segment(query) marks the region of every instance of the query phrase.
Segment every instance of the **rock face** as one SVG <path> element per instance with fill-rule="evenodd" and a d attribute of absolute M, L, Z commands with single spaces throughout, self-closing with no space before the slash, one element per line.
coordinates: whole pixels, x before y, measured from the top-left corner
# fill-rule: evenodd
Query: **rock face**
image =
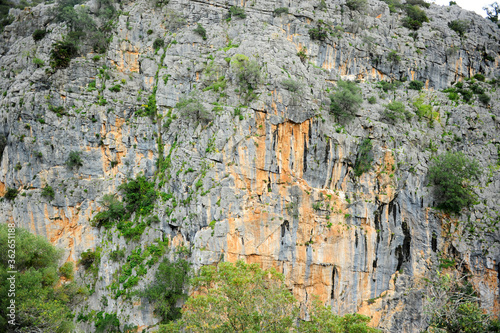
<path fill-rule="evenodd" d="M 402 13 L 391 13 L 384 1 L 370 0 L 364 12 L 352 11 L 341 1 L 326 1 L 327 10 L 318 9 L 319 1 L 207 1 L 174 0 L 160 8 L 148 1 L 122 2 L 108 51 L 100 58 L 91 53 L 73 59 L 68 68 L 55 70 L 32 63 L 35 57 L 49 64 L 51 46 L 67 32 L 65 25 L 51 20 L 50 4 L 10 12 L 17 18 L 3 33 L 0 45 L 0 134 L 8 138 L 0 166 L 0 194 L 13 187 L 20 191 L 15 200 L 0 202 L 0 222 L 12 221 L 66 249 L 64 260 L 77 262 L 84 250 L 102 248 L 99 272 L 95 280 L 79 267 L 79 278 L 93 283 L 94 292 L 80 308 L 82 314 L 91 310 L 117 313 L 122 324 L 136 325 L 141 330 L 159 322 L 145 299 L 117 296 L 114 288 L 123 263 L 110 260 L 111 251 L 124 248 L 126 256 L 161 239 L 169 239 L 170 254 L 186 251 L 194 267 L 241 259 L 281 270 L 296 298 L 305 305 L 316 294 L 337 313 L 359 312 L 372 316 L 372 324 L 388 332 L 419 332 L 426 324 L 422 308 L 423 295 L 418 282 L 446 256 L 464 261 L 486 312 L 500 313 L 498 208 L 500 204 L 499 143 L 499 96 L 493 85 L 477 82 L 492 97 L 488 107 L 473 99 L 469 104 L 450 100 L 441 90 L 480 72 L 490 79 L 500 74 L 500 30 L 493 23 L 459 7 L 432 6 L 425 10 L 430 20 L 419 31 L 415 40 L 401 24 Z M 157 200 L 154 211 L 159 221 L 148 226 L 139 241 L 127 241 L 114 229 L 95 228 L 88 223 L 102 207 L 99 202 L 106 193 L 117 193 L 120 183 L 141 173 L 155 181 L 158 192 L 168 194 Z M 426 176 L 432 157 L 449 150 L 464 152 L 486 170 L 477 188 L 479 203 L 457 218 L 434 209 L 436 199 Z M 341 127 L 329 112 L 329 96 L 339 80 L 359 80 L 364 100 L 353 121 Z M 413 102 L 419 98 L 434 109 L 436 121 L 414 118 L 409 121 L 388 124 L 383 118 L 384 105 L 397 99 L 415 114 Z M 233 62 L 240 54 L 258 62 L 262 77 L 253 100 L 247 103 Z M 212 116 L 212 122 L 193 120 L 175 108 L 179 100 L 191 92 Z M 356 177 L 353 170 L 362 140 L 371 138 L 373 161 L 370 171 Z M 405 79 L 425 82 L 424 91 L 407 90 L 408 83 L 386 94 L 375 84 L 380 80 Z M 335 31 L 323 41 L 312 40 L 308 32 L 322 20 Z M 471 21 L 469 30 L 463 38 L 447 26 L 454 19 Z M 65 163 L 71 151 L 81 152 L 82 167 L 70 169 Z M 244 6 L 247 17 L 226 19 L 231 5 Z M 157 115 L 154 119 L 136 115 L 149 104 L 156 103 Z M 132 289 L 141 289 L 154 278 L 154 265 Z M 50 31 L 42 41 L 34 42 L 32 32 L 44 28 Z M 40 193 L 47 184 L 56 191 L 51 201 Z M 283 82 L 286 78 L 300 83 L 299 91 L 293 92 Z M 198 22 L 208 31 L 206 41 L 194 31 Z M 288 14 L 274 15 L 274 8 L 289 7 Z M 93 323 L 80 323 L 82 330 L 92 331 Z M 163 39 L 165 47 L 153 48 L 155 39 Z M 211 83 L 225 81 L 225 88 L 215 89 Z M 399 61 L 389 61 L 392 50 L 399 54 Z M 372 95 L 379 100 L 373 105 L 366 101 Z M 108 89 L 117 84 L 122 88 L 113 92 Z M 65 112 L 53 112 L 59 106 Z"/>

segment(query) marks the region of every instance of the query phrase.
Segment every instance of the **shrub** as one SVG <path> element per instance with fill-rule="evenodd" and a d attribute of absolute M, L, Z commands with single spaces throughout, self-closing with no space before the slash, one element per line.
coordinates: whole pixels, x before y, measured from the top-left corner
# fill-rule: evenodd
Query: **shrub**
<path fill-rule="evenodd" d="M 180 101 L 176 104 L 176 108 L 178 109 L 180 114 L 185 117 L 189 118 L 193 120 L 198 120 L 204 122 L 209 122 L 213 120 L 213 114 L 206 109 L 194 93 L 180 99 Z"/>
<path fill-rule="evenodd" d="M 281 16 L 281 14 L 288 14 L 289 12 L 289 8 L 287 7 L 279 7 L 274 10 L 274 15 L 277 16 Z"/>
<path fill-rule="evenodd" d="M 334 114 L 337 120 L 342 123 L 347 122 L 353 119 L 357 110 L 361 104 L 363 99 L 362 100 L 361 90 L 355 82 L 345 81 L 339 81 L 338 84 L 337 91 L 333 94 L 329 96 L 331 101 L 330 108 L 331 113 Z"/>
<path fill-rule="evenodd" d="M 78 50 L 75 42 L 71 40 L 62 40 L 64 41 L 59 41 L 55 43 L 51 52 L 50 56 L 51 60 L 50 64 L 52 68 L 65 68 L 69 66 L 70 62 L 73 57 L 77 56 Z"/>
<path fill-rule="evenodd" d="M 358 153 L 356 159 L 354 167 L 354 172 L 355 176 L 359 177 L 364 173 L 370 171 L 373 160 L 372 143 L 369 138 L 365 138 L 360 145 L 358 149 Z"/>
<path fill-rule="evenodd" d="M 369 104 L 374 104 L 378 101 L 377 100 L 376 96 L 370 96 L 368 99 Z"/>
<path fill-rule="evenodd" d="M 144 290 L 143 294 L 154 306 L 154 313 L 161 318 L 161 322 L 165 323 L 169 321 L 175 320 L 181 317 L 181 309 L 177 305 L 178 301 L 186 299 L 188 295 L 183 291 L 188 282 L 190 271 L 190 265 L 186 260 L 180 259 L 171 263 L 167 257 L 160 264 L 153 283 Z"/>
<path fill-rule="evenodd" d="M 101 311 L 96 314 L 95 321 L 95 333 L 96 333 L 119 332 L 120 324 L 120 322 L 116 314 L 111 314 L 105 313 Z"/>
<path fill-rule="evenodd" d="M 484 88 L 483 88 L 477 84 L 472 84 L 474 85 L 470 85 L 470 87 L 471 91 L 475 94 L 483 94 L 484 92 Z"/>
<path fill-rule="evenodd" d="M 408 16 L 403 19 L 403 26 L 409 29 L 416 30 L 417 30 L 421 27 L 424 22 L 429 22 L 429 20 L 425 12 L 417 6 L 411 5 L 407 5 L 405 8 L 407 15 Z"/>
<path fill-rule="evenodd" d="M 485 76 L 483 74 L 479 73 L 478 73 L 474 75 L 474 78 L 479 81 L 484 82 L 485 82 Z"/>
<path fill-rule="evenodd" d="M 416 114 L 418 115 L 419 119 L 423 117 L 426 118 L 431 121 L 434 120 L 438 120 L 439 118 L 439 113 L 434 111 L 432 106 L 428 104 L 424 104 L 424 95 L 422 95 L 413 102 L 413 106 L 417 109 Z"/>
<path fill-rule="evenodd" d="M 102 197 L 104 198 L 98 203 L 105 209 L 95 215 L 91 223 L 92 226 L 97 227 L 104 226 L 106 229 L 112 226 L 114 222 L 121 220 L 124 216 L 126 212 L 122 202 L 119 201 L 113 194 L 107 194 Z"/>
<path fill-rule="evenodd" d="M 423 88 L 424 84 L 423 82 L 416 80 L 414 80 L 409 83 L 409 89 L 421 91 L 420 90 Z"/>
<path fill-rule="evenodd" d="M 472 99 L 473 95 L 473 92 L 471 90 L 463 89 L 459 89 L 458 91 L 462 96 L 464 100 L 464 101 L 468 102 Z"/>
<path fill-rule="evenodd" d="M 491 21 L 495 23 L 499 22 L 498 21 L 498 17 L 500 13 L 500 6 L 497 2 L 493 2 L 493 3 L 487 6 L 483 7 L 483 10 L 485 10 L 487 15 L 487 18 Z"/>
<path fill-rule="evenodd" d="M 322 11 L 326 11 L 327 9 L 327 5 L 325 1 L 326 0 L 320 0 L 317 7 L 318 9 L 318 10 Z"/>
<path fill-rule="evenodd" d="M 229 13 L 230 17 L 236 17 L 242 19 L 246 18 L 246 14 L 244 8 L 236 6 L 231 6 L 229 10 Z"/>
<path fill-rule="evenodd" d="M 49 200 L 53 200 L 55 196 L 55 193 L 52 187 L 48 185 L 47 185 L 42 189 L 41 194 L 41 196 Z"/>
<path fill-rule="evenodd" d="M 147 35 L 149 35 L 153 34 L 154 31 L 152 29 L 148 29 L 147 31 Z"/>
<path fill-rule="evenodd" d="M 48 31 L 44 30 L 36 29 L 32 35 L 32 36 L 35 41 L 39 41 L 43 39 Z"/>
<path fill-rule="evenodd" d="M 430 6 L 430 3 L 429 3 L 424 0 L 406 0 L 406 4 L 409 5 L 421 6 L 427 8 L 431 7 Z"/>
<path fill-rule="evenodd" d="M 472 189 L 471 182 L 474 180 L 479 180 L 482 172 L 477 161 L 468 159 L 462 152 L 448 152 L 435 158 L 431 164 L 429 171 L 429 181 L 435 185 L 434 191 L 436 200 L 438 201 L 438 207 L 446 212 L 459 214 L 462 209 L 471 207 L 476 200 L 477 196 Z"/>
<path fill-rule="evenodd" d="M 110 259 L 114 261 L 118 261 L 124 258 L 125 258 L 125 250 L 123 249 L 118 249 L 116 250 L 111 252 L 110 255 Z"/>
<path fill-rule="evenodd" d="M 396 64 L 400 62 L 401 58 L 394 49 L 387 55 L 387 61 L 392 63 Z"/>
<path fill-rule="evenodd" d="M 378 84 L 378 85 L 384 92 L 388 92 L 389 90 L 393 91 L 395 90 L 403 84 L 399 81 L 390 82 L 384 81 L 380 81 Z"/>
<path fill-rule="evenodd" d="M 492 98 L 488 95 L 484 93 L 478 96 L 480 102 L 484 104 L 484 105 L 488 105 L 491 99 Z"/>
<path fill-rule="evenodd" d="M 0 162 L 1 162 L 3 155 L 4 150 L 7 145 L 7 139 L 5 135 L 1 134 L 0 135 Z"/>
<path fill-rule="evenodd" d="M 123 192 L 123 200 L 126 210 L 130 213 L 135 212 L 140 215 L 148 215 L 153 210 L 155 201 L 157 197 L 157 193 L 155 189 L 155 183 L 147 180 L 145 176 L 137 176 L 136 179 L 129 179 L 129 181 L 119 186 L 118 189 Z"/>
<path fill-rule="evenodd" d="M 392 102 L 385 106 L 386 107 L 384 112 L 383 113 L 384 118 L 388 120 L 391 123 L 396 123 L 398 119 L 399 120 L 410 120 L 412 115 L 411 112 L 407 111 L 403 103 L 398 101 L 392 101 Z"/>
<path fill-rule="evenodd" d="M 284 88 L 293 93 L 296 93 L 300 91 L 302 87 L 302 84 L 298 81 L 291 79 L 286 79 L 281 82 L 281 83 L 284 87 Z"/>
<path fill-rule="evenodd" d="M 71 262 L 66 262 L 59 268 L 59 272 L 61 275 L 62 276 L 69 280 L 73 280 L 74 276 L 74 264 Z"/>
<path fill-rule="evenodd" d="M 78 167 L 76 168 L 78 168 L 82 166 L 83 164 L 83 162 L 80 155 L 81 153 L 77 151 L 71 151 L 65 163 L 70 168 Z"/>
<path fill-rule="evenodd" d="M 238 83 L 241 89 L 247 93 L 246 99 L 248 100 L 253 97 L 253 92 L 261 82 L 261 70 L 260 66 L 257 61 L 253 60 L 249 60 L 245 55 L 237 54 L 231 58 L 231 67 L 236 73 L 238 79 Z"/>
<path fill-rule="evenodd" d="M 356 10 L 361 11 L 365 9 L 367 5 L 367 0 L 348 0 L 346 1 L 346 5 L 349 9 L 354 10 Z"/>
<path fill-rule="evenodd" d="M 308 30 L 309 35 L 312 40 L 318 40 L 323 41 L 327 38 L 328 34 L 328 32 L 323 26 L 323 24 L 321 20 L 317 25 L 316 28 L 312 28 Z"/>
<path fill-rule="evenodd" d="M 120 92 L 121 88 L 121 85 L 117 84 L 113 85 L 112 87 L 108 88 L 111 92 Z"/>
<path fill-rule="evenodd" d="M 41 67 L 45 65 L 44 61 L 38 58 L 34 58 L 33 61 L 33 62 L 37 67 Z"/>
<path fill-rule="evenodd" d="M 157 38 L 153 43 L 153 49 L 158 50 L 163 47 L 164 47 L 165 43 L 163 39 L 161 38 Z"/>
<path fill-rule="evenodd" d="M 202 25 L 198 23 L 196 29 L 194 29 L 194 32 L 200 35 L 203 39 L 204 40 L 208 39 L 207 38 L 206 34 L 206 30 Z"/>
<path fill-rule="evenodd" d="M 7 190 L 5 194 L 4 193 L 4 198 L 7 200 L 11 201 L 15 199 L 17 197 L 18 193 L 17 189 L 13 188 L 7 188 Z"/>
<path fill-rule="evenodd" d="M 460 36 L 464 36 L 464 35 L 467 31 L 469 29 L 470 23 L 469 21 L 463 20 L 454 20 L 448 23 L 448 27 L 459 34 Z"/>
<path fill-rule="evenodd" d="M 403 6 L 400 1 L 401 0 L 381 0 L 383 1 L 387 4 L 391 13 L 397 12 L 395 11 L 398 9 L 403 8 Z"/>

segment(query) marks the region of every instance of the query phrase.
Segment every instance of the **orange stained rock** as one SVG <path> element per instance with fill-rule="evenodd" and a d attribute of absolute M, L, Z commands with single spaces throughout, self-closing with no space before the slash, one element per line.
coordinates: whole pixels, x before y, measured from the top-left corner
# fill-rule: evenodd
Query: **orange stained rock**
<path fill-rule="evenodd" d="M 0 181 L 0 196 L 3 197 L 5 195 L 6 191 L 6 187 L 4 183 Z"/>

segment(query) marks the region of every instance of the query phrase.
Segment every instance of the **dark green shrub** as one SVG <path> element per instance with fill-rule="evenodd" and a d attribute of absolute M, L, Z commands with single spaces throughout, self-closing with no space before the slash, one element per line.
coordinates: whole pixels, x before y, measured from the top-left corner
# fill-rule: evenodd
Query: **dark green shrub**
<path fill-rule="evenodd" d="M 80 257 L 79 264 L 80 264 L 86 269 L 84 270 L 88 270 L 91 272 L 95 275 L 97 275 L 99 267 L 101 256 L 101 248 L 98 248 L 94 251 L 90 249 L 89 249 L 83 252 Z"/>
<path fill-rule="evenodd" d="M 68 67 L 72 58 L 76 57 L 78 53 L 78 49 L 75 42 L 70 40 L 62 40 L 64 41 L 59 41 L 55 43 L 51 52 L 50 56 L 51 60 L 50 64 L 52 68 L 64 68 Z"/>
<path fill-rule="evenodd" d="M 477 197 L 472 188 L 471 182 L 475 180 L 478 181 L 482 172 L 477 161 L 468 159 L 462 152 L 448 152 L 435 158 L 431 164 L 428 175 L 430 182 L 435 185 L 434 191 L 436 200 L 438 203 L 438 207 L 446 212 L 459 214 L 462 209 L 471 207 L 475 202 Z"/>
<path fill-rule="evenodd" d="M 45 64 L 46 63 L 42 60 L 38 58 L 34 58 L 33 61 L 33 62 L 38 68 L 44 66 Z"/>
<path fill-rule="evenodd" d="M 401 58 L 394 49 L 387 55 L 387 61 L 392 63 L 396 64 L 400 62 Z"/>
<path fill-rule="evenodd" d="M 347 0 L 346 3 L 346 5 L 349 9 L 354 10 L 362 11 L 362 10 L 366 9 L 367 4 L 367 0 Z"/>
<path fill-rule="evenodd" d="M 140 215 L 148 215 L 153 210 L 155 201 L 157 197 L 157 193 L 155 189 L 155 183 L 147 180 L 145 176 L 137 176 L 136 179 L 131 179 L 126 183 L 119 186 L 119 190 L 123 192 L 123 200 L 127 212 L 135 212 Z"/>
<path fill-rule="evenodd" d="M 0 162 L 2 159 L 4 150 L 7 145 L 7 139 L 5 135 L 1 134 L 0 135 Z"/>
<path fill-rule="evenodd" d="M 400 9 L 404 7 L 401 3 L 400 0 L 381 0 L 383 1 L 387 4 L 391 13 L 393 13 L 397 11 L 397 9 Z"/>
<path fill-rule="evenodd" d="M 338 83 L 337 91 L 333 94 L 329 96 L 331 101 L 330 108 L 331 113 L 335 115 L 336 119 L 341 123 L 344 123 L 352 120 L 355 116 L 357 110 L 361 104 L 363 99 L 362 100 L 361 90 L 355 82 L 345 81 L 340 80 Z"/>
<path fill-rule="evenodd" d="M 479 81 L 484 82 L 485 82 L 485 76 L 483 74 L 479 73 L 478 73 L 474 75 L 474 78 Z"/>
<path fill-rule="evenodd" d="M 474 94 L 482 94 L 486 91 L 483 90 L 485 89 L 480 86 L 481 85 L 475 84 L 471 84 L 473 85 L 469 85 L 471 86 L 469 87 Z"/>
<path fill-rule="evenodd" d="M 317 40 L 324 41 L 328 36 L 328 32 L 323 26 L 323 24 L 321 20 L 316 27 L 317 28 L 312 28 L 308 30 L 309 35 L 312 40 Z"/>
<path fill-rule="evenodd" d="M 55 196 L 55 193 L 52 187 L 48 185 L 47 185 L 42 189 L 41 196 L 44 197 L 49 200 L 53 200 Z"/>
<path fill-rule="evenodd" d="M 464 101 L 468 102 L 472 99 L 473 95 L 473 92 L 471 90 L 463 89 L 459 89 L 458 91 L 462 96 L 464 100 Z"/>
<path fill-rule="evenodd" d="M 195 94 L 191 94 L 180 99 L 180 101 L 176 104 L 176 108 L 178 109 L 180 114 L 185 117 L 190 118 L 193 120 L 198 120 L 204 122 L 208 122 L 212 121 L 214 117 L 212 113 L 207 110 L 200 101 Z"/>
<path fill-rule="evenodd" d="M 360 176 L 364 173 L 370 171 L 373 161 L 372 143 L 369 138 L 365 138 L 360 145 L 358 149 L 358 153 L 356 159 L 354 167 L 354 173 L 356 177 Z"/>
<path fill-rule="evenodd" d="M 149 35 L 153 34 L 154 31 L 152 29 L 148 29 L 147 31 L 147 35 Z"/>
<path fill-rule="evenodd" d="M 120 322 L 116 314 L 111 314 L 105 313 L 101 311 L 96 314 L 95 323 L 95 331 L 96 333 L 119 332 L 120 324 Z"/>
<path fill-rule="evenodd" d="M 165 43 L 163 39 L 162 38 L 158 38 L 154 41 L 153 45 L 153 49 L 158 50 L 163 47 L 164 47 Z"/>
<path fill-rule="evenodd" d="M 277 16 L 281 16 L 281 14 L 288 14 L 289 12 L 289 8 L 287 7 L 279 7 L 274 10 L 274 15 Z"/>
<path fill-rule="evenodd" d="M 369 104 L 374 104 L 378 101 L 377 100 L 376 96 L 370 96 L 368 99 Z"/>
<path fill-rule="evenodd" d="M 244 8 L 236 6 L 231 6 L 229 10 L 229 13 L 230 17 L 236 17 L 242 19 L 246 18 L 246 14 Z"/>
<path fill-rule="evenodd" d="M 384 92 L 393 91 L 400 87 L 403 84 L 399 81 L 389 82 L 385 81 L 381 81 L 378 83 L 378 87 L 380 87 Z"/>
<path fill-rule="evenodd" d="M 108 89 L 113 92 L 120 92 L 121 88 L 121 85 L 119 84 L 115 84 L 115 85 L 109 88 Z"/>
<path fill-rule="evenodd" d="M 48 31 L 44 30 L 36 29 L 32 35 L 32 36 L 35 41 L 39 41 L 43 39 Z"/>
<path fill-rule="evenodd" d="M 423 82 L 416 80 L 414 80 L 409 83 L 409 89 L 416 90 L 421 90 L 423 88 L 424 84 Z"/>
<path fill-rule="evenodd" d="M 258 62 L 254 60 L 250 60 L 245 55 L 237 54 L 231 58 L 231 66 L 236 75 L 238 79 L 238 83 L 242 91 L 242 92 L 246 92 L 246 101 L 253 99 L 255 97 L 253 92 L 261 82 L 261 68 Z"/>
<path fill-rule="evenodd" d="M 500 13 L 500 6 L 497 2 L 493 2 L 493 3 L 487 6 L 483 7 L 483 10 L 485 10 L 487 15 L 487 18 L 491 21 L 495 23 L 499 22 L 498 21 L 498 17 Z"/>
<path fill-rule="evenodd" d="M 4 196 L 5 199 L 10 201 L 15 199 L 17 197 L 18 193 L 17 189 L 13 188 L 7 188 L 7 190 Z"/>
<path fill-rule="evenodd" d="M 208 39 L 207 38 L 206 34 L 206 30 L 202 25 L 198 23 L 197 28 L 193 30 L 195 31 L 194 32 L 200 35 L 203 39 L 204 40 Z"/>
<path fill-rule="evenodd" d="M 484 93 L 478 96 L 480 102 L 484 104 L 484 105 L 488 105 L 491 99 L 492 98 L 488 95 Z"/>
<path fill-rule="evenodd" d="M 124 217 L 126 212 L 122 202 L 119 201 L 114 195 L 110 194 L 105 194 L 103 198 L 99 203 L 104 209 L 95 215 L 92 220 L 91 225 L 95 227 L 99 227 L 103 226 L 106 228 L 112 227 L 113 223 L 120 220 Z"/>
<path fill-rule="evenodd" d="M 425 12 L 417 6 L 413 5 L 409 5 L 405 6 L 406 15 L 408 16 L 403 19 L 403 26 L 409 29 L 416 30 L 417 30 L 421 27 L 424 22 L 429 22 L 429 20 Z"/>
<path fill-rule="evenodd" d="M 83 162 L 80 155 L 81 153 L 77 151 L 71 151 L 66 161 L 66 165 L 70 168 L 78 167 L 76 168 L 78 168 L 82 166 L 83 164 Z"/>
<path fill-rule="evenodd" d="M 463 20 L 454 20 L 448 23 L 448 27 L 459 34 L 460 36 L 464 36 L 464 35 L 467 31 L 469 29 L 470 23 L 469 21 Z"/>
<path fill-rule="evenodd" d="M 406 4 L 409 5 L 421 6 L 427 8 L 431 7 L 430 6 L 430 3 L 429 3 L 424 0 L 406 0 Z"/>
<path fill-rule="evenodd" d="M 73 280 L 74 276 L 74 266 L 73 262 L 65 262 L 59 269 L 59 274 L 69 280 Z"/>
<path fill-rule="evenodd" d="M 119 261 L 124 258 L 125 258 L 125 250 L 123 249 L 118 249 L 116 250 L 111 252 L 110 255 L 110 259 L 114 261 Z"/>
<path fill-rule="evenodd" d="M 457 2 L 455 1 L 449 1 L 449 6 L 457 5 Z"/>
<path fill-rule="evenodd" d="M 390 122 L 391 123 L 395 123 L 399 120 L 410 120 L 412 115 L 411 112 L 407 111 L 404 104 L 402 102 L 396 101 L 392 101 L 392 102 L 385 106 L 386 107 L 383 113 L 384 118 Z"/>
<path fill-rule="evenodd" d="M 186 299 L 188 295 L 184 292 L 185 286 L 188 282 L 191 269 L 189 264 L 186 260 L 180 259 L 174 262 L 170 262 L 166 257 L 160 264 L 153 283 L 144 290 L 143 294 L 155 307 L 154 313 L 161 318 L 161 322 L 164 323 L 175 320 L 181 317 L 181 309 L 175 305 L 180 300 Z"/>

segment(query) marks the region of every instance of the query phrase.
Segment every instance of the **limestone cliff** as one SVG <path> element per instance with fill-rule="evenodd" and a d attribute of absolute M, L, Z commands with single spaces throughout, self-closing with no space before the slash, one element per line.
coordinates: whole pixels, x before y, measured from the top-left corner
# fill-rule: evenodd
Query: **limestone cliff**
<path fill-rule="evenodd" d="M 65 249 L 65 260 L 77 262 L 85 249 L 103 249 L 96 279 L 79 267 L 79 277 L 96 291 L 80 306 L 79 313 L 93 310 L 119 314 L 120 322 L 144 329 L 158 323 L 147 300 L 115 294 L 125 287 L 117 282 L 123 262 L 110 260 L 111 251 L 124 248 L 126 255 L 168 238 L 170 250 L 185 251 L 195 267 L 240 259 L 281 270 L 294 294 L 304 305 L 314 294 L 340 314 L 356 311 L 372 316 L 374 325 L 388 332 L 419 332 L 425 325 L 422 315 L 422 295 L 418 281 L 435 268 L 442 256 L 464 260 L 485 311 L 500 312 L 499 156 L 500 98 L 493 85 L 476 82 L 491 98 L 488 106 L 478 101 L 451 100 L 441 89 L 480 73 L 491 79 L 500 74 L 500 31 L 495 24 L 457 6 L 423 8 L 429 19 L 415 35 L 401 24 L 402 11 L 391 12 L 385 1 L 371 0 L 362 12 L 348 8 L 343 0 L 326 0 L 326 10 L 315 0 L 266 1 L 173 0 L 158 7 L 152 0 L 116 3 L 117 14 L 108 50 L 100 57 L 83 47 L 67 68 L 50 69 L 50 50 L 68 31 L 66 24 L 54 22 L 50 3 L 11 12 L 16 20 L 3 31 L 0 43 L 0 134 L 8 138 L 0 166 L 0 195 L 10 188 L 20 190 L 17 198 L 0 202 L 0 222 L 13 221 Z M 120 183 L 141 173 L 155 181 L 157 191 L 165 194 L 157 200 L 153 214 L 159 219 L 147 226 L 139 241 L 125 240 L 116 229 L 93 228 L 89 222 L 102 208 L 98 201 L 107 193 L 117 193 Z M 432 157 L 449 150 L 460 151 L 476 159 L 485 172 L 478 186 L 479 203 L 459 216 L 451 216 L 434 209 L 436 199 L 426 174 Z M 353 121 L 341 127 L 329 112 L 329 96 L 339 80 L 359 80 L 364 100 Z M 258 62 L 263 76 L 252 100 L 247 103 L 232 61 L 242 55 Z M 418 98 L 436 112 L 429 121 L 415 116 L 409 121 L 389 123 L 381 115 L 391 99 L 403 102 L 413 115 Z M 190 92 L 212 116 L 209 122 L 187 118 L 175 105 Z M 370 171 L 356 177 L 353 170 L 362 140 L 371 138 L 373 161 Z M 464 37 L 449 28 L 448 23 L 457 18 L 471 23 Z M 71 151 L 81 151 L 82 167 L 70 169 L 65 163 Z M 377 82 L 408 79 L 394 91 L 383 92 Z M 309 30 L 321 26 L 331 32 L 322 40 L 312 40 Z M 131 289 L 141 289 L 153 279 L 155 265 Z M 243 7 L 247 17 L 227 19 L 230 6 Z M 408 89 L 409 80 L 420 80 L 426 85 L 422 91 Z M 40 194 L 47 183 L 56 191 L 52 201 Z M 282 83 L 287 79 L 300 83 L 300 90 L 293 92 Z M 206 40 L 193 31 L 199 22 L 207 30 Z M 37 28 L 49 32 L 38 42 L 31 36 Z M 153 103 L 157 107 L 152 118 L 140 114 Z M 94 13 L 100 2 L 91 1 L 85 4 Z M 81 330 L 92 331 L 92 323 L 79 323 Z M 274 9 L 287 6 L 288 12 L 276 16 Z M 378 101 L 371 105 L 366 99 L 375 95 Z M 34 58 L 41 59 L 44 65 L 32 63 Z M 223 81 L 221 89 L 212 84 Z"/>

